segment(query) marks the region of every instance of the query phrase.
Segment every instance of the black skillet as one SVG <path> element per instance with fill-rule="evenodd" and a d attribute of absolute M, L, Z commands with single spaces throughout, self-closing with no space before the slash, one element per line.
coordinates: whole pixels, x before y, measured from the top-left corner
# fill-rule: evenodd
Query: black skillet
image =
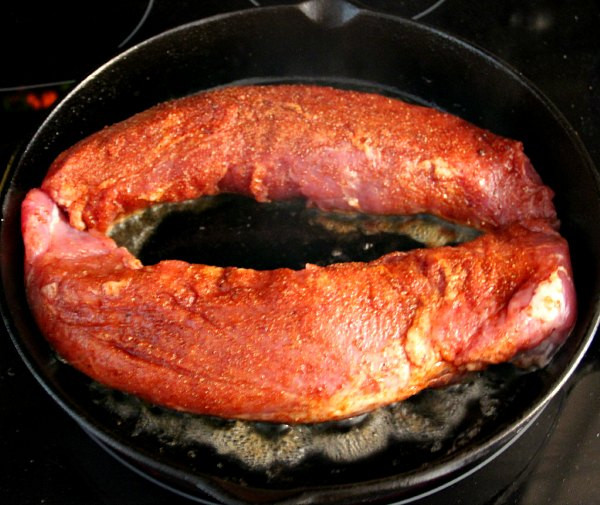
<path fill-rule="evenodd" d="M 591 340 L 598 324 L 600 281 L 600 201 L 599 179 L 581 143 L 560 113 L 523 77 L 490 55 L 444 33 L 407 20 L 368 11 L 341 0 L 311 0 L 298 5 L 270 7 L 217 16 L 166 32 L 125 52 L 92 74 L 56 107 L 3 178 L 1 235 L 2 313 L 9 332 L 26 364 L 48 392 L 88 433 L 116 457 L 161 484 L 200 501 L 208 494 L 230 503 L 304 503 L 409 502 L 443 490 L 487 463 L 523 434 L 572 375 Z M 219 453 L 213 445 L 182 441 L 181 430 L 199 423 L 209 439 L 240 428 L 239 423 L 175 414 L 102 389 L 57 359 L 39 332 L 27 307 L 22 278 L 23 253 L 19 226 L 21 201 L 28 189 L 38 186 L 55 156 L 82 137 L 156 103 L 209 88 L 241 82 L 311 82 L 378 91 L 446 110 L 500 134 L 520 139 L 544 181 L 556 191 L 555 203 L 562 222 L 561 231 L 571 245 L 579 307 L 578 323 L 571 337 L 545 370 L 519 374 L 510 367 L 499 367 L 468 380 L 466 384 L 421 395 L 408 406 L 404 416 L 425 424 L 408 438 L 395 438 L 351 458 L 339 458 L 317 451 L 293 462 L 279 460 L 270 467 L 250 464 L 235 452 Z M 348 423 L 305 427 L 327 447 L 372 424 L 369 416 Z M 244 426 L 251 434 L 237 441 L 241 452 L 249 439 L 259 439 L 262 450 L 280 442 L 290 433 L 288 427 L 258 425 Z M 462 403 L 464 414 L 449 430 L 437 429 L 447 413 L 439 411 L 451 397 Z M 480 398 L 471 393 L 482 385 L 492 388 Z"/>

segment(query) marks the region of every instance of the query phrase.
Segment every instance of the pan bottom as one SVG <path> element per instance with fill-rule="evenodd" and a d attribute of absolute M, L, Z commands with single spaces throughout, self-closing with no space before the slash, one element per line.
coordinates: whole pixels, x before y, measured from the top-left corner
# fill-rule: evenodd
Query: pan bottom
<path fill-rule="evenodd" d="M 430 471 L 435 478 L 418 486 L 399 486 L 395 503 L 409 503 L 445 490 L 440 496 L 447 500 L 449 487 L 458 496 L 474 497 L 485 494 L 485 500 L 469 503 L 485 503 L 496 494 L 507 492 L 504 488 L 515 481 L 538 451 L 561 408 L 562 394 L 537 416 L 532 417 L 520 432 L 493 449 L 484 459 L 457 467 L 458 473 L 438 474 L 426 460 L 417 468 L 415 457 L 427 450 L 439 461 L 454 457 L 470 444 L 480 442 L 490 427 L 502 421 L 504 411 L 511 408 L 512 395 L 521 389 L 527 374 L 505 364 L 469 377 L 459 384 L 424 392 L 410 399 L 349 421 L 294 426 L 219 419 L 182 413 L 150 405 L 132 396 L 107 389 L 94 382 L 90 387 L 96 405 L 109 414 L 120 430 L 126 430 L 134 445 L 158 445 L 165 462 L 172 459 L 180 464 L 165 467 L 168 471 L 157 471 L 155 461 L 147 467 L 143 458 L 144 451 L 124 449 L 106 442 L 87 429 L 88 434 L 119 461 L 137 473 L 159 485 L 197 502 L 210 505 L 257 499 L 270 503 L 294 503 L 303 487 L 327 492 L 328 487 L 348 486 L 350 496 L 352 485 L 371 480 L 368 469 L 375 465 L 380 478 L 385 464 L 394 478 L 410 482 L 413 473 Z M 476 471 L 480 482 L 490 481 L 488 485 L 465 489 L 458 484 Z M 502 454 L 502 462 L 488 470 L 489 462 Z M 207 462 L 211 467 L 211 479 L 205 475 Z M 384 457 L 389 453 L 396 454 L 392 461 Z M 519 446 L 513 451 L 505 451 L 512 445 Z"/>
<path fill-rule="evenodd" d="M 377 461 L 395 455 L 388 463 L 391 474 L 405 473 L 427 467 L 432 455 L 442 459 L 460 453 L 462 449 L 481 439 L 502 420 L 506 406 L 514 403 L 526 379 L 530 381 L 536 372 L 527 373 L 508 365 L 499 365 L 484 372 L 467 376 L 459 383 L 441 388 L 427 390 L 409 399 L 348 420 L 322 423 L 293 425 L 231 420 L 185 413 L 151 405 L 136 397 L 106 388 L 96 383 L 91 384 L 91 394 L 96 404 L 108 412 L 113 422 L 135 439 L 148 443 L 161 445 L 163 454 L 170 453 L 182 457 L 191 468 L 201 467 L 198 461 L 207 451 L 232 465 L 240 467 L 266 485 L 286 485 L 317 460 L 334 473 L 339 465 L 362 465 L 368 460 Z M 331 480 L 331 474 L 326 473 L 312 478 L 324 485 Z"/>

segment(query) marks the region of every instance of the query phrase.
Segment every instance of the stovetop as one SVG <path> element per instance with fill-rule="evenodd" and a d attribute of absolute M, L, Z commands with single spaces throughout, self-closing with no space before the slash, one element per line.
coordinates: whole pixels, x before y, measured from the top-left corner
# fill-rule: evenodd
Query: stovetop
<path fill-rule="evenodd" d="M 147 38 L 179 24 L 228 11 L 297 2 L 262 0 L 220 0 L 168 2 L 164 0 L 106 1 L 99 3 L 46 2 L 41 4 L 24 0 L 15 5 L 1 6 L 0 39 L 4 48 L 0 81 L 0 163 L 4 167 L 41 122 L 52 106 L 89 72 L 119 52 Z M 600 168 L 600 29 L 600 4 L 594 0 L 501 0 L 493 2 L 470 0 L 355 0 L 359 6 L 406 17 L 449 32 L 483 48 L 509 63 L 537 86 L 558 107 L 577 132 L 595 163 Z M 4 330 L 0 330 L 0 502 L 10 504 L 82 504 L 183 504 L 189 501 L 153 484 L 117 462 L 80 429 L 46 394 L 22 363 Z M 529 431 L 488 465 L 468 477 L 470 485 L 459 503 L 475 503 L 475 496 L 485 496 L 483 503 L 491 505 L 559 503 L 565 505 L 597 503 L 600 490 L 597 470 L 600 460 L 600 342 L 596 341 L 566 388 L 553 400 Z M 435 496 L 417 503 L 442 503 Z M 522 461 L 522 467 L 514 472 L 514 461 Z"/>

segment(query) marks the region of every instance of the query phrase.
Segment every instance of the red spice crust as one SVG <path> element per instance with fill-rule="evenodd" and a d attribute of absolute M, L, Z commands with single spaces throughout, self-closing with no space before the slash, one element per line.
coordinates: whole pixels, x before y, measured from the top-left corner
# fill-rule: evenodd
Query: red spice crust
<path fill-rule="evenodd" d="M 476 370 L 539 348 L 555 349 L 566 338 L 575 320 L 575 299 L 567 244 L 553 229 L 556 223 L 551 190 L 544 186 L 516 142 L 503 139 L 446 114 L 373 95 L 308 86 L 277 86 L 224 89 L 160 105 L 89 137 L 58 157 L 40 190 L 31 190 L 23 205 L 27 294 L 39 327 L 61 355 L 79 369 L 99 381 L 169 407 L 227 417 L 285 422 L 316 422 L 351 416 L 401 399 L 468 370 Z M 462 246 L 390 254 L 372 263 L 348 263 L 300 270 L 255 271 L 166 261 L 146 268 L 103 234 L 115 220 L 155 202 L 180 200 L 227 191 L 249 194 L 261 201 L 302 196 L 322 208 L 380 213 L 428 212 L 491 230 L 487 235 Z"/>
<path fill-rule="evenodd" d="M 449 114 L 377 95 L 316 86 L 283 85 L 226 88 L 164 103 L 88 137 L 61 155 L 53 164 L 41 187 L 68 213 L 71 224 L 80 229 L 91 228 L 106 231 L 117 219 L 157 202 L 182 200 L 225 192 L 243 193 L 262 201 L 302 197 L 324 209 L 349 210 L 380 214 L 407 214 L 426 212 L 480 228 L 491 228 L 531 218 L 556 219 L 551 190 L 541 182 L 518 142 L 500 137 Z"/>

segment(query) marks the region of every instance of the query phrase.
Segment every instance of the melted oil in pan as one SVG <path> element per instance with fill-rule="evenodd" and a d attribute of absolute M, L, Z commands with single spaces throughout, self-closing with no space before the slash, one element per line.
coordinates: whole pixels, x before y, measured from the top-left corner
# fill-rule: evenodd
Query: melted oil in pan
<path fill-rule="evenodd" d="M 404 251 L 420 247 L 433 247 L 464 242 L 476 237 L 479 233 L 471 228 L 455 225 L 431 216 L 377 216 L 364 214 L 325 212 L 308 206 L 301 200 L 265 203 L 260 203 L 248 198 L 232 195 L 221 195 L 214 197 L 206 197 L 181 203 L 170 203 L 153 206 L 116 224 L 109 234 L 120 245 L 125 247 L 146 265 L 154 264 L 164 259 L 175 259 L 216 266 L 231 266 L 261 270 L 280 268 L 303 269 L 307 263 L 323 266 L 334 263 L 353 261 L 371 261 L 393 251 Z"/>
<path fill-rule="evenodd" d="M 203 467 L 199 460 L 209 454 L 214 454 L 233 465 L 261 475 L 258 481 L 273 485 L 283 483 L 297 472 L 302 472 L 307 463 L 316 460 L 325 469 L 322 475 L 311 475 L 309 482 L 316 485 L 330 483 L 338 465 L 360 465 L 371 458 L 388 466 L 388 471 L 394 473 L 408 473 L 457 453 L 475 441 L 484 439 L 503 420 L 503 411 L 510 410 L 525 373 L 508 364 L 465 377 L 458 383 L 445 387 L 426 390 L 408 399 L 350 419 L 314 424 L 281 424 L 224 419 L 180 412 L 151 405 L 136 397 L 106 388 L 96 383 L 92 384 L 93 400 L 115 418 L 120 430 L 125 430 L 132 440 L 138 439 L 144 444 L 158 444 L 162 454 L 175 453 L 180 463 Z M 368 480 L 368 467 L 361 477 Z M 376 471 L 380 475 L 386 471 L 379 466 Z"/>

